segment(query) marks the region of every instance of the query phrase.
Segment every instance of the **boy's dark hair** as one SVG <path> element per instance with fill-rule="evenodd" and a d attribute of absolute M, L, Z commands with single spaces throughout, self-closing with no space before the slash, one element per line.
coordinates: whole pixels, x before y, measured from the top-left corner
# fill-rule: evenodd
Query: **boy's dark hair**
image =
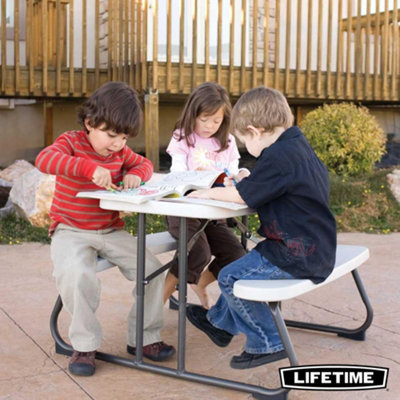
<path fill-rule="evenodd" d="M 233 134 L 237 131 L 243 135 L 248 134 L 247 126 L 251 125 L 257 128 L 262 128 L 267 132 L 272 132 L 279 127 L 286 129 L 293 125 L 294 118 L 285 96 L 278 90 L 262 86 L 251 89 L 243 94 L 239 99 L 235 105 L 232 112 L 231 127 Z"/>
<path fill-rule="evenodd" d="M 123 133 L 134 138 L 139 133 L 142 124 L 143 116 L 141 104 L 136 91 L 126 84 L 122 82 L 107 82 L 93 92 L 93 94 L 83 103 L 78 112 L 78 121 L 87 133 L 88 132 L 85 126 L 85 120 L 87 119 L 90 126 L 94 128 L 102 127 L 102 130 L 109 130 L 118 133 Z"/>
<path fill-rule="evenodd" d="M 189 135 L 191 135 L 195 129 L 196 119 L 200 114 L 213 115 L 222 107 L 224 112 L 223 120 L 218 130 L 212 137 L 217 139 L 222 147 L 217 151 L 224 151 L 228 146 L 229 129 L 232 107 L 227 92 L 222 86 L 215 82 L 205 82 L 194 89 L 187 100 L 180 117 L 175 126 L 174 130 L 178 130 L 178 140 L 185 139 L 188 146 L 195 146 L 189 140 Z"/>

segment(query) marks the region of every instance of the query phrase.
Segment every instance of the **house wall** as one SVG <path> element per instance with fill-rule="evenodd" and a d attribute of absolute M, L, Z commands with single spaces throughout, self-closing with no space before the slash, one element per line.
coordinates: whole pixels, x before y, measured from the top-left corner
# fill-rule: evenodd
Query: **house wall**
<path fill-rule="evenodd" d="M 34 162 L 35 157 L 44 145 L 44 138 L 43 107 L 43 103 L 37 103 L 32 105 L 17 105 L 12 109 L 0 108 L 0 168 L 4 168 L 18 159 L 24 159 L 30 162 Z M 80 102 L 66 101 L 64 102 L 55 102 L 53 106 L 53 124 L 54 140 L 62 133 L 68 130 L 80 129 L 80 125 L 77 122 L 77 110 L 79 107 Z M 182 109 L 180 105 L 163 105 L 160 108 L 159 123 L 160 137 L 160 148 L 165 149 L 169 142 L 174 125 Z M 128 145 L 137 152 L 144 152 L 145 148 L 145 141 L 143 130 L 137 137 L 128 140 Z"/>
<path fill-rule="evenodd" d="M 43 105 L 39 103 L 31 105 L 16 105 L 14 109 L 0 109 L 0 168 L 4 168 L 19 158 L 32 162 L 44 145 Z M 53 111 L 53 125 L 54 139 L 66 130 L 81 129 L 77 122 L 76 112 L 80 102 L 54 102 Z M 176 121 L 184 105 L 168 104 L 163 103 L 160 107 L 159 121 L 160 141 L 160 150 L 164 151 L 168 144 Z M 400 109 L 369 109 L 387 134 L 394 133 L 396 141 L 400 141 Z M 137 152 L 144 152 L 145 144 L 143 130 L 137 137 L 129 140 L 128 145 Z M 303 116 L 314 108 L 311 107 L 302 107 Z"/>

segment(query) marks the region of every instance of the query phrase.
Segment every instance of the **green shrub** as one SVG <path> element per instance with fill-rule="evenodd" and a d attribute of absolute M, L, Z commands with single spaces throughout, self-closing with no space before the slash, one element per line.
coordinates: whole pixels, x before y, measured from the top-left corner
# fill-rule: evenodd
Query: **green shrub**
<path fill-rule="evenodd" d="M 340 104 L 325 105 L 308 113 L 301 124 L 302 130 L 317 154 L 327 167 L 329 171 L 338 175 L 349 176 L 355 176 L 372 171 L 375 163 L 380 160 L 385 151 L 386 138 L 382 129 L 366 107 L 358 107 L 353 104 L 342 103 Z"/>

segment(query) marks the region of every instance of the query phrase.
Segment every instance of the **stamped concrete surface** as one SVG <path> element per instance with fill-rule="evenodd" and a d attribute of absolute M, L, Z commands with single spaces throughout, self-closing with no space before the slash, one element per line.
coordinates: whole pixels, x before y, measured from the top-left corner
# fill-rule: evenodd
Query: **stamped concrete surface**
<path fill-rule="evenodd" d="M 54 344 L 49 331 L 49 318 L 57 293 L 51 273 L 52 269 L 49 246 L 36 243 L 29 243 L 16 246 L 0 246 L 0 400 L 71 399 L 105 399 L 216 400 L 236 400 L 253 398 L 248 394 L 180 380 L 97 361 L 96 375 L 88 378 L 72 376 L 67 371 L 68 358 L 54 353 Z M 370 247 L 371 257 L 359 270 L 374 309 L 374 320 L 367 333 L 366 341 L 358 342 L 328 334 L 289 329 L 300 364 L 356 364 L 389 367 L 388 389 L 368 391 L 338 392 L 291 391 L 288 399 L 315 400 L 372 399 L 395 400 L 400 398 L 400 262 L 400 234 L 376 235 L 350 233 L 339 235 L 339 243 L 364 245 Z M 352 327 L 360 325 L 364 319 L 365 312 L 352 278 L 348 275 L 318 290 L 283 304 L 283 313 L 286 318 Z M 229 368 L 229 359 L 243 350 L 244 336 L 235 337 L 231 345 L 223 349 L 216 346 L 202 333 L 187 323 L 187 370 L 271 387 L 279 386 L 278 368 L 290 365 L 286 360 L 249 370 L 240 371 Z M 130 308 L 132 283 L 125 280 L 116 268 L 102 273 L 102 300 L 98 315 L 103 327 L 104 335 L 101 350 L 126 357 L 126 317 Z M 165 325 L 162 336 L 167 343 L 177 345 L 177 312 L 170 310 L 165 306 Z M 69 317 L 63 310 L 59 330 L 66 337 Z M 218 295 L 218 286 L 213 284 L 210 292 L 215 300 Z M 175 368 L 176 358 L 164 364 Z M 189 301 L 197 301 L 189 289 Z M 170 255 L 162 255 L 162 260 L 167 260 Z"/>

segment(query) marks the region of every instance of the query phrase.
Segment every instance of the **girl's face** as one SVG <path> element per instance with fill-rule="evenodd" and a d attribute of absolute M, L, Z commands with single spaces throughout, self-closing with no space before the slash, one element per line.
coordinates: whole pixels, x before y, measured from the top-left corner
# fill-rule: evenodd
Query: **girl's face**
<path fill-rule="evenodd" d="M 196 118 L 195 128 L 195 132 L 201 137 L 205 138 L 209 138 L 215 134 L 218 130 L 222 123 L 224 118 L 224 110 L 222 106 L 218 111 L 211 115 L 202 113 Z"/>
<path fill-rule="evenodd" d="M 85 125 L 88 130 L 88 139 L 91 145 L 97 154 L 104 156 L 108 156 L 112 154 L 121 150 L 125 145 L 128 138 L 128 135 L 121 133 L 120 134 L 110 131 L 102 130 L 102 126 L 94 128 L 89 125 L 87 121 L 85 121 Z"/>

